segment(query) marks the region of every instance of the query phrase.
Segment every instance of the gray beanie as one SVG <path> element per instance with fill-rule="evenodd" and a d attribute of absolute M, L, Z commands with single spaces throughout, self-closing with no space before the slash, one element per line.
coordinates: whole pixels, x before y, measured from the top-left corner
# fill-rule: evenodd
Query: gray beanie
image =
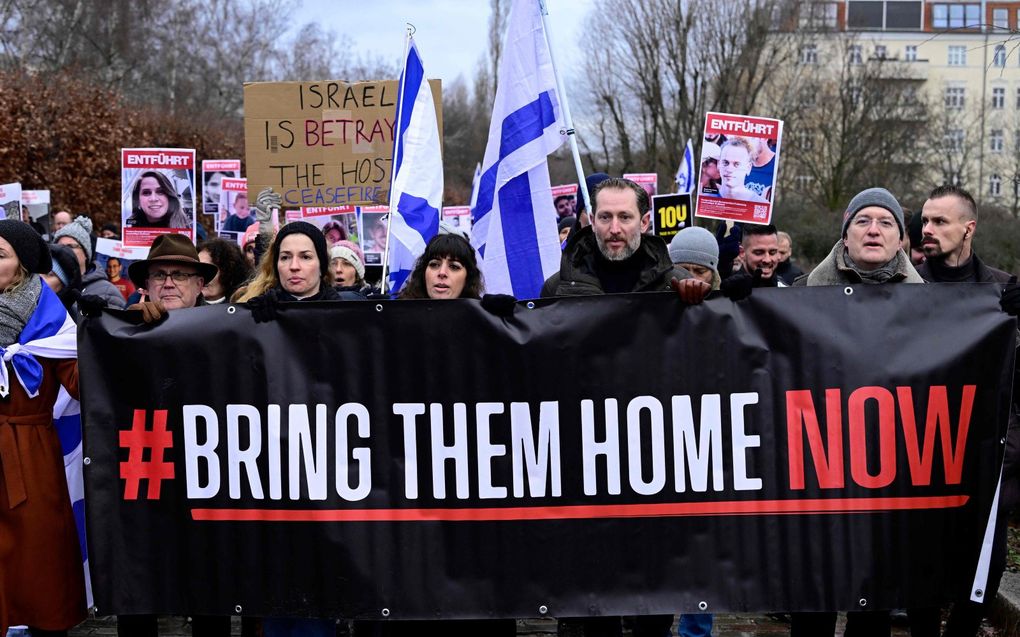
<path fill-rule="evenodd" d="M 843 222 L 841 236 L 845 238 L 852 218 L 863 208 L 871 206 L 881 207 L 892 213 L 898 225 L 900 232 L 900 238 L 902 239 L 905 231 L 904 214 L 900 205 L 894 196 L 888 190 L 878 187 L 873 187 L 865 190 L 854 196 L 848 205 Z"/>
<path fill-rule="evenodd" d="M 681 230 L 674 236 L 669 245 L 669 252 L 671 260 L 674 264 L 683 263 L 691 263 L 704 266 L 714 271 L 718 271 L 719 247 L 714 235 L 706 229 L 699 227 L 689 227 Z"/>
<path fill-rule="evenodd" d="M 73 221 L 56 232 L 53 238 L 54 242 L 65 236 L 72 238 L 82 247 L 86 255 L 86 263 L 91 263 L 93 258 L 92 249 L 91 233 L 93 228 L 92 222 L 88 217 L 82 216 L 78 216 Z"/>

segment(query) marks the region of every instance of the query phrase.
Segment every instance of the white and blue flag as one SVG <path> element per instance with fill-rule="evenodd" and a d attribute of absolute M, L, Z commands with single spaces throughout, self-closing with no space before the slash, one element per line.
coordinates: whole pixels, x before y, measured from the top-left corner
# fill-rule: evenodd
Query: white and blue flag
<path fill-rule="evenodd" d="M 36 356 L 55 359 L 77 358 L 76 326 L 61 302 L 45 282 L 40 281 L 41 291 L 36 309 L 29 318 L 16 343 L 0 349 L 0 358 L 10 363 L 16 378 L 30 398 L 37 396 L 43 379 L 43 369 Z M 79 402 L 75 400 L 61 387 L 53 409 L 54 425 L 61 443 L 70 501 L 77 529 L 82 556 L 88 606 L 93 605 L 85 535 L 82 433 Z M 8 395 L 11 381 L 7 366 L 0 361 L 0 395 Z"/>
<path fill-rule="evenodd" d="M 416 44 L 409 38 L 408 53 L 400 79 L 396 109 L 398 126 L 394 141 L 393 176 L 390 194 L 390 222 L 388 267 L 389 289 L 395 292 L 401 288 L 413 268 L 415 259 L 422 254 L 428 241 L 438 233 L 444 183 L 440 138 L 434 100 Z"/>
<path fill-rule="evenodd" d="M 677 186 L 676 193 L 686 194 L 691 192 L 693 188 L 695 176 L 694 163 L 694 154 L 692 141 L 689 139 L 686 146 L 683 158 L 675 178 Z"/>
<path fill-rule="evenodd" d="M 547 159 L 565 140 L 563 120 L 551 58 L 544 32 L 539 0 L 515 0 L 510 11 L 507 33 L 498 71 L 497 89 L 476 204 L 473 208 L 472 242 L 482 256 L 482 266 L 487 292 L 510 294 L 522 299 L 538 297 L 544 280 L 559 270 L 560 256 L 556 211 L 553 205 Z"/>

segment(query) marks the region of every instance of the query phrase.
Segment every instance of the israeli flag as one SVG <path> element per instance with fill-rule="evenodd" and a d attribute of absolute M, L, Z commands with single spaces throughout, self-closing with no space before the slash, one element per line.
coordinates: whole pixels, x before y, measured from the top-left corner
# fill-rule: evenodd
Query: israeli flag
<path fill-rule="evenodd" d="M 515 0 L 510 11 L 507 33 L 498 71 L 497 89 L 476 205 L 473 209 L 472 241 L 483 258 L 482 266 L 487 292 L 510 294 L 521 299 L 538 297 L 544 280 L 559 270 L 560 256 L 556 211 L 553 205 L 547 157 L 565 142 L 564 126 L 551 58 L 544 33 L 539 0 Z"/>
<path fill-rule="evenodd" d="M 440 136 L 433 97 L 415 42 L 409 37 L 408 53 L 400 79 L 396 109 L 398 128 L 394 141 L 393 179 L 390 194 L 390 223 L 388 267 L 389 289 L 395 292 L 401 288 L 413 268 L 415 259 L 422 254 L 428 241 L 438 233 L 444 183 Z"/>
<path fill-rule="evenodd" d="M 693 189 L 695 175 L 694 164 L 694 155 L 692 141 L 689 139 L 686 146 L 683 159 L 676 175 L 677 193 L 685 194 L 690 193 Z"/>
<path fill-rule="evenodd" d="M 77 328 L 60 301 L 45 282 L 40 281 L 41 291 L 37 306 L 19 336 L 18 342 L 0 350 L 0 357 L 11 364 L 15 378 L 29 396 L 37 396 L 42 380 L 42 368 L 35 356 L 57 359 L 77 358 Z M 70 502 L 76 525 L 82 556 L 88 607 L 93 605 L 85 531 L 85 520 L 82 433 L 79 402 L 61 388 L 53 408 L 54 425 L 61 443 Z M 12 381 L 7 374 L 7 365 L 0 363 L 0 393 L 6 396 Z"/>

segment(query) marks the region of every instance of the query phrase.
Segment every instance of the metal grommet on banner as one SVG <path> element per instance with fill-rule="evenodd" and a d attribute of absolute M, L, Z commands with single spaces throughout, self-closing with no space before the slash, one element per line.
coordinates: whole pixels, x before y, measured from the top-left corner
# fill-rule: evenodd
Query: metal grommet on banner
<path fill-rule="evenodd" d="M 867 602 L 866 598 L 861 598 L 858 603 L 860 607 L 864 608 L 865 607 L 866 607 L 868 602 Z"/>
<path fill-rule="evenodd" d="M 698 605 L 699 610 L 703 612 L 707 610 L 708 608 L 708 603 L 705 601 L 700 601 Z"/>
<path fill-rule="evenodd" d="M 377 312 L 382 312 L 383 310 L 383 305 L 381 304 L 376 304 L 375 308 Z"/>
<path fill-rule="evenodd" d="M 548 612 L 548 607 L 545 605 L 540 605 L 538 610 L 540 615 L 546 615 Z"/>
<path fill-rule="evenodd" d="M 236 307 L 232 305 L 227 307 L 227 313 L 230 314 L 234 314 L 236 311 Z"/>
<path fill-rule="evenodd" d="M 844 288 L 844 294 L 848 296 L 853 294 L 853 288 L 849 286 L 848 286 Z"/>
<path fill-rule="evenodd" d="M 535 308 L 535 304 L 533 301 L 529 301 L 526 305 L 528 309 L 533 309 Z"/>
<path fill-rule="evenodd" d="M 387 608 L 383 608 L 381 611 L 381 615 L 384 617 L 389 617 L 390 615 L 390 610 Z"/>
<path fill-rule="evenodd" d="M 91 464 L 91 460 L 90 457 L 85 457 L 83 460 L 83 465 L 88 466 Z"/>
<path fill-rule="evenodd" d="M 983 597 L 983 590 L 981 589 L 976 589 L 974 592 L 974 596 L 979 598 Z"/>
<path fill-rule="evenodd" d="M 236 614 L 240 614 L 242 611 L 242 606 L 238 604 L 239 605 L 235 605 L 234 610 Z"/>

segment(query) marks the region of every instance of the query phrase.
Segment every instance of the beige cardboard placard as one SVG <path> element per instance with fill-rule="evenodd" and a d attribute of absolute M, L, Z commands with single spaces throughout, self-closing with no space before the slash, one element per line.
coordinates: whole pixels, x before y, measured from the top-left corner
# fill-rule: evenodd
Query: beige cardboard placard
<path fill-rule="evenodd" d="M 307 82 L 268 82 L 246 83 L 244 89 L 246 166 L 250 202 L 265 188 L 270 187 L 283 196 L 283 207 L 287 209 L 315 206 L 388 204 L 398 83 L 394 80 L 349 83 L 331 80 Z M 442 133 L 441 80 L 429 80 L 440 128 Z"/>

